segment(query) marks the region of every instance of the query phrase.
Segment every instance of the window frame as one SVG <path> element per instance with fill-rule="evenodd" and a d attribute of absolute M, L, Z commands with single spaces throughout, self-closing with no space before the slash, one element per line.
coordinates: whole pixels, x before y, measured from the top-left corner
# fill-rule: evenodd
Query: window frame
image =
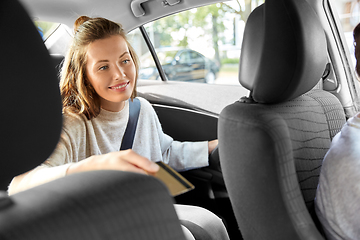
<path fill-rule="evenodd" d="M 327 23 L 329 27 L 328 31 L 325 29 L 328 39 L 328 49 L 330 61 L 332 65 L 335 76 L 334 77 L 338 84 L 338 88 L 331 92 L 338 97 L 338 98 L 342 103 L 346 116 L 350 117 L 356 114 L 360 109 L 360 90 L 358 81 L 351 60 L 349 51 L 338 15 L 334 6 L 329 0 L 322 0 L 322 9 L 325 15 Z"/>
<path fill-rule="evenodd" d="M 155 65 L 158 71 L 160 79 L 165 82 L 169 81 L 168 80 L 165 73 L 163 68 L 158 57 L 154 47 L 146 30 L 144 26 L 145 25 L 143 25 L 139 27 L 139 29 L 143 37 L 145 42 L 148 47 L 149 51 L 153 58 L 155 63 Z"/>

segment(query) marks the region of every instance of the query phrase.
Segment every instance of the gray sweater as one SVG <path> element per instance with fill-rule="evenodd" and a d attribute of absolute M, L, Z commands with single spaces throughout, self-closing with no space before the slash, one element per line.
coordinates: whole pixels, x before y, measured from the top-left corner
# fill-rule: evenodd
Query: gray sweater
<path fill-rule="evenodd" d="M 24 177 L 16 189 L 12 189 L 12 183 L 9 187 L 9 193 L 21 191 L 21 190 L 65 176 L 69 164 L 80 161 L 93 155 L 105 154 L 110 152 L 119 151 L 122 139 L 127 123 L 129 115 L 129 105 L 127 101 L 123 110 L 119 112 L 110 112 L 102 109 L 99 115 L 95 118 L 89 120 L 83 115 L 67 113 L 63 115 L 64 119 L 63 129 L 60 140 L 57 147 L 51 156 L 40 166 L 36 168 Z M 140 97 L 141 106 L 140 113 L 136 132 L 132 149 L 137 153 L 153 161 L 162 161 L 179 171 L 181 171 L 208 166 L 208 142 L 181 142 L 175 141 L 169 136 L 163 133 L 159 120 L 154 110 L 148 101 Z"/>
<path fill-rule="evenodd" d="M 360 239 L 360 118 L 356 116 L 347 121 L 340 132 L 335 137 L 327 154 L 324 159 L 321 171 L 320 178 L 315 201 L 316 212 L 324 228 L 325 234 L 329 240 Z"/>

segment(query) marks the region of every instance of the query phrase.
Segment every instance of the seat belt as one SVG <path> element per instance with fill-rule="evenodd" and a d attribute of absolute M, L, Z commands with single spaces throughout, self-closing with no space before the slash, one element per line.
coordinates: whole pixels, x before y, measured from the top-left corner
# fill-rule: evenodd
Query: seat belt
<path fill-rule="evenodd" d="M 124 150 L 131 149 L 133 144 L 135 134 L 140 110 L 140 103 L 139 99 L 135 98 L 133 100 L 129 99 L 129 117 L 127 125 L 122 141 L 121 145 L 120 150 Z"/>

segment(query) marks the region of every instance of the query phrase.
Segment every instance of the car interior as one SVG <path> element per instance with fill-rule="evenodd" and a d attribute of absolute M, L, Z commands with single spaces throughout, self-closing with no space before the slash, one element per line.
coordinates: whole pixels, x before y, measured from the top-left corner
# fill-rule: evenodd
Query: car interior
<path fill-rule="evenodd" d="M 203 141 L 219 139 L 219 146 L 210 154 L 208 167 L 181 172 L 195 187 L 193 191 L 171 198 L 164 187 L 154 178 L 135 174 L 100 171 L 69 176 L 8 197 L 2 191 L 0 214 L 0 239 L 184 239 L 172 203 L 196 205 L 210 210 L 223 219 L 231 239 L 326 239 L 314 211 L 314 200 L 322 162 L 333 138 L 341 129 L 346 120 L 358 111 L 358 85 L 348 53 L 344 46 L 344 36 L 337 32 L 338 20 L 330 0 L 267 0 L 252 11 L 245 26 L 237 75 L 240 85 L 223 85 L 168 81 L 160 65 L 156 64 L 161 80 L 138 80 L 137 95 L 148 100 L 156 111 L 164 132 L 179 141 Z M 12 178 L 41 164 L 55 148 L 61 129 L 61 106 L 57 77 L 64 55 L 47 53 L 29 17 L 65 24 L 70 27 L 79 15 L 96 15 L 121 23 L 128 33 L 138 28 L 148 40 L 144 25 L 158 19 L 187 10 L 219 2 L 215 0 L 180 1 L 136 0 L 104 0 L 100 7 L 97 0 L 69 1 L 25 0 L 5 0 L 1 3 L 2 19 L 0 25 L 3 31 L 10 34 L 2 38 L 3 53 L 0 57 L 7 69 L 4 79 L 10 79 L 2 97 L 6 105 L 7 114 L 2 125 L 5 159 L 0 177 L 1 189 L 5 191 Z M 153 57 L 156 62 L 156 52 L 150 41 L 145 40 Z M 244 87 L 249 94 L 243 95 Z"/>
<path fill-rule="evenodd" d="M 173 200 L 170 196 L 165 186 L 153 177 L 128 172 L 108 171 L 97 171 L 74 174 L 13 195 L 9 197 L 6 192 L 7 186 L 13 177 L 39 165 L 51 154 L 59 139 L 62 124 L 60 95 L 56 73 L 50 57 L 37 31 L 25 10 L 17 1 L 7 0 L 0 3 L 1 19 L 0 30 L 9 33 L 0 40 L 1 44 L 8 47 L 3 48 L 0 60 L 3 71 L 4 89 L 1 99 L 7 103 L 11 98 L 11 104 L 5 104 L 1 126 L 2 150 L 3 158 L 1 162 L 0 231 L 0 239 L 35 239 L 120 239 L 155 239 L 185 239 L 173 206 Z M 21 32 L 27 35 L 26 44 L 22 44 L 22 36 Z"/>

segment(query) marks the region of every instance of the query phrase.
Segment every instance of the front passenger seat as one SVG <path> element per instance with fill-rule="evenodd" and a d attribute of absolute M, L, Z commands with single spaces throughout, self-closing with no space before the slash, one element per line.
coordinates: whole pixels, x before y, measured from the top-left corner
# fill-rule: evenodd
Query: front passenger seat
<path fill-rule="evenodd" d="M 244 239 L 295 240 L 323 239 L 315 223 L 316 218 L 313 213 L 314 201 L 322 160 L 330 145 L 332 139 L 345 122 L 344 110 L 338 99 L 330 93 L 319 89 L 313 89 L 321 78 L 327 63 L 327 46 L 324 31 L 315 12 L 305 0 L 268 0 L 252 12 L 246 25 L 240 61 L 239 82 L 251 92 L 250 97 L 242 99 L 226 107 L 220 114 L 218 131 L 220 160 L 225 182 L 238 224 Z"/>

